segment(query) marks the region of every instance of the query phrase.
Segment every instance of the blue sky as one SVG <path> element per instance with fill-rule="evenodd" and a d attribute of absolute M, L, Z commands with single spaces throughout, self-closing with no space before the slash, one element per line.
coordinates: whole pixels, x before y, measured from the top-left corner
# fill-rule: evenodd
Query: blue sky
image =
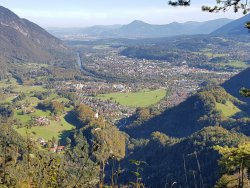
<path fill-rule="evenodd" d="M 192 6 L 187 8 L 180 8 L 169 7 L 167 4 L 168 0 L 1 0 L 1 5 L 15 12 L 21 17 L 26 18 L 44 27 L 84 27 L 94 25 L 128 24 L 134 20 L 140 20 L 154 24 L 166 24 L 175 21 L 179 22 L 192 21 L 201 21 L 219 18 L 230 18 L 235 19 L 241 17 L 241 13 L 236 14 L 231 11 L 224 13 L 205 13 L 201 11 L 201 5 L 206 5 L 215 3 L 216 0 L 192 0 Z"/>

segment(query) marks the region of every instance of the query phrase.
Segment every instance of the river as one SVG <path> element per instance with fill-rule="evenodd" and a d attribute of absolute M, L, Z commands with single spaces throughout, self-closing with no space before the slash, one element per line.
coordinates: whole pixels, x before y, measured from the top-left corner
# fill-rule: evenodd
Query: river
<path fill-rule="evenodd" d="M 83 67 L 81 59 L 80 54 L 81 53 L 77 52 L 77 63 L 79 67 L 79 69 L 83 71 L 84 70 Z"/>

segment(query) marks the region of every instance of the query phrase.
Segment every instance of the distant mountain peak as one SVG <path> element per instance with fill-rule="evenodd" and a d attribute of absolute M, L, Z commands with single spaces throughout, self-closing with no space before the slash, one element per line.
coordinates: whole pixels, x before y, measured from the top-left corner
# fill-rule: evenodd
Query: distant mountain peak
<path fill-rule="evenodd" d="M 149 25 L 149 24 L 140 20 L 135 20 L 129 24 L 127 25 Z"/>

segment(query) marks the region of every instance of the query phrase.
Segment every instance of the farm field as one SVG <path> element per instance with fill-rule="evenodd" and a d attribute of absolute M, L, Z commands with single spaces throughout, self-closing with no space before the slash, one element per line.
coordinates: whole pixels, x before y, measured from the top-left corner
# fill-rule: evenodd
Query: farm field
<path fill-rule="evenodd" d="M 70 124 L 66 121 L 64 116 L 61 116 L 59 122 L 54 120 L 51 120 L 49 125 L 47 126 L 39 126 L 33 127 L 29 129 L 28 128 L 28 133 L 31 133 L 31 136 L 37 139 L 38 138 L 43 138 L 47 140 L 51 140 L 54 136 L 57 140 L 60 140 L 63 132 L 66 131 L 71 130 L 75 128 L 74 126 Z M 26 130 L 27 130 L 24 126 L 23 128 L 17 128 L 16 130 L 20 135 L 25 136 L 26 134 Z M 27 116 L 25 116 L 24 115 L 23 120 L 31 119 Z"/>
<path fill-rule="evenodd" d="M 225 66 L 229 66 L 237 68 L 246 68 L 250 66 L 248 63 L 240 61 L 231 61 L 227 63 L 222 64 Z"/>
<path fill-rule="evenodd" d="M 65 114 L 60 116 L 59 115 L 59 120 L 56 121 L 51 114 L 51 112 L 47 110 L 46 111 L 38 109 L 35 109 L 35 111 L 29 114 L 22 114 L 22 110 L 15 110 L 14 113 L 14 118 L 19 119 L 22 124 L 26 124 L 30 122 L 32 118 L 32 116 L 35 117 L 46 117 L 50 120 L 50 124 L 46 126 L 39 126 L 31 127 L 28 131 L 33 134 L 32 135 L 33 137 L 38 138 L 43 138 L 47 140 L 51 140 L 54 136 L 57 140 L 61 140 L 61 132 L 71 130 L 75 128 L 72 124 L 68 123 L 65 118 L 67 115 L 72 109 L 73 108 L 65 108 Z M 34 97 L 29 97 L 22 101 L 24 104 L 27 99 L 30 103 L 29 106 L 34 108 L 37 106 L 38 102 L 42 102 L 41 101 Z M 68 99 L 64 98 L 61 98 L 54 94 L 48 98 L 55 100 L 59 102 L 68 102 Z M 27 135 L 26 134 L 26 127 L 21 127 L 23 128 L 16 128 L 16 131 L 23 136 Z"/>
<path fill-rule="evenodd" d="M 157 103 L 164 98 L 167 94 L 166 90 L 162 89 L 157 89 L 159 90 L 144 90 L 139 92 L 133 93 L 117 93 L 103 94 L 96 97 L 102 100 L 110 100 L 114 102 L 116 101 L 117 102 L 122 105 L 126 106 L 137 107 L 147 107 L 149 106 Z"/>
<path fill-rule="evenodd" d="M 234 115 L 239 112 L 240 112 L 240 109 L 235 106 L 232 102 L 228 101 L 227 100 L 226 104 L 216 103 L 216 108 L 217 110 L 221 110 L 223 115 L 226 117 L 230 117 Z"/>
<path fill-rule="evenodd" d="M 18 85 L 17 88 L 14 89 L 15 92 L 29 93 L 32 92 L 43 92 L 47 90 L 45 89 L 41 86 L 28 86 Z"/>
<path fill-rule="evenodd" d="M 13 109 L 13 117 L 17 122 L 15 126 L 16 131 L 23 136 L 27 136 L 26 135 L 27 128 L 23 126 L 29 124 L 33 117 L 45 117 L 49 119 L 49 125 L 45 126 L 39 126 L 31 127 L 28 131 L 32 136 L 34 138 L 43 138 L 47 140 L 51 140 L 54 136 L 58 140 L 62 139 L 62 133 L 66 131 L 71 130 L 75 128 L 75 126 L 66 121 L 68 115 L 73 108 L 71 105 L 69 108 L 65 107 L 65 112 L 56 119 L 54 117 L 49 110 L 45 110 L 37 109 L 38 102 L 43 102 L 44 100 L 40 100 L 36 97 L 34 97 L 34 92 L 45 92 L 49 91 L 42 86 L 35 86 L 19 85 L 13 77 L 9 80 L 4 80 L 0 81 L 0 88 L 5 88 L 11 85 L 14 93 L 3 95 L 0 100 L 0 104 L 11 104 L 16 97 L 21 93 L 25 93 L 25 97 L 23 100 L 15 102 L 17 106 L 22 106 L 22 109 L 18 108 Z M 48 100 L 53 100 L 57 101 L 61 103 L 66 103 L 70 101 L 63 97 L 58 96 L 57 94 L 50 90 L 51 94 L 45 99 Z M 31 113 L 23 113 L 23 109 L 33 110 Z"/>

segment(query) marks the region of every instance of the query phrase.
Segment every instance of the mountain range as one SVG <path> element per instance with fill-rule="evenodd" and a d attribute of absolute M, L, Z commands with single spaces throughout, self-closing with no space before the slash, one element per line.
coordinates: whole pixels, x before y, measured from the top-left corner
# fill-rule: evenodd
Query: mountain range
<path fill-rule="evenodd" d="M 107 38 L 150 38 L 165 37 L 183 35 L 207 34 L 208 34 L 225 25 L 231 22 L 232 20 L 224 18 L 219 19 L 202 22 L 196 22 L 192 21 L 183 23 L 179 23 L 175 22 L 168 24 L 163 25 L 159 25 L 149 24 L 142 21 L 136 20 L 126 25 L 99 26 L 95 26 L 87 28 L 48 28 L 47 30 L 54 35 L 60 38 L 64 38 L 65 35 L 83 35 L 84 37 Z"/>

